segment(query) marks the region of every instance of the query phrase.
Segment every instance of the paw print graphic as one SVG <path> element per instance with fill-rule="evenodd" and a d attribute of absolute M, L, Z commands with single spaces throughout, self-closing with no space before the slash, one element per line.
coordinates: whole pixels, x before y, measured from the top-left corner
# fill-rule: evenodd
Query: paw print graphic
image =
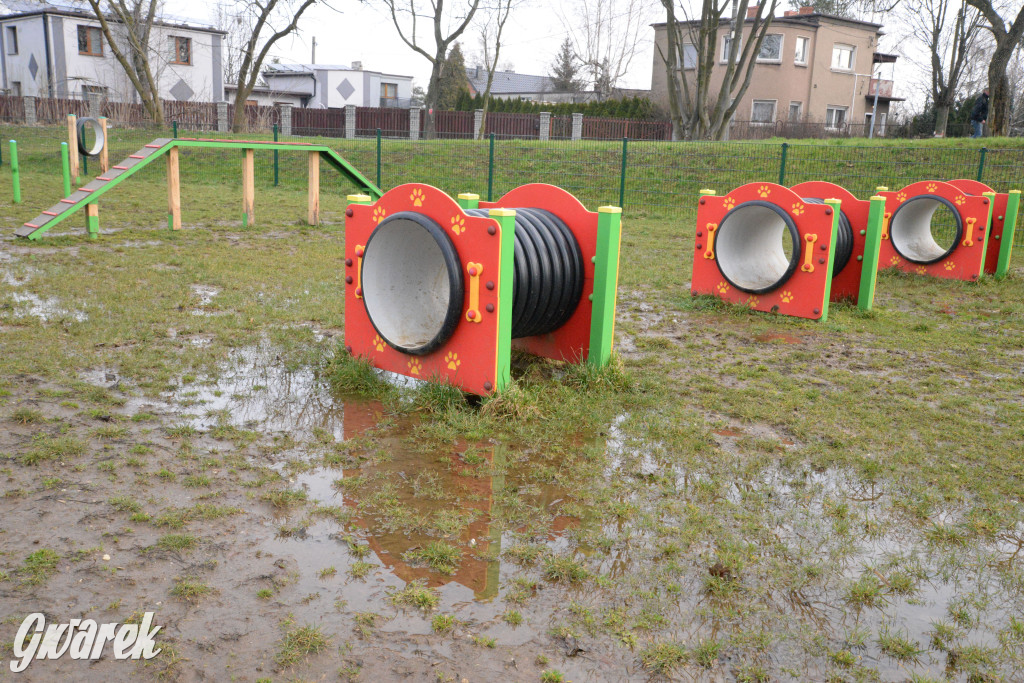
<path fill-rule="evenodd" d="M 891 266 L 893 266 L 898 265 L 900 261 L 899 257 L 895 255 L 891 257 L 889 262 Z"/>
<path fill-rule="evenodd" d="M 723 202 L 723 206 L 727 212 L 735 206 L 735 201 L 732 197 L 727 197 Z"/>
<path fill-rule="evenodd" d="M 411 358 L 408 362 L 408 368 L 411 375 L 420 375 L 422 367 L 420 360 L 416 358 Z"/>
<path fill-rule="evenodd" d="M 792 213 L 797 216 L 801 215 L 804 211 L 804 205 L 799 202 L 792 204 Z"/>
<path fill-rule="evenodd" d="M 906 199 L 906 193 L 902 192 L 899 192 L 896 196 L 896 198 L 897 202 L 901 203 L 905 201 Z"/>
<path fill-rule="evenodd" d="M 790 303 L 793 299 L 793 295 L 791 291 L 786 290 L 782 292 L 780 296 L 780 300 L 784 303 Z"/>
<path fill-rule="evenodd" d="M 918 266 L 917 266 L 915 270 L 917 274 L 921 275 L 925 275 L 927 271 L 926 267 L 922 265 Z"/>
<path fill-rule="evenodd" d="M 386 215 L 386 211 L 382 206 L 378 206 L 373 209 L 372 215 L 372 219 L 375 224 L 379 223 L 383 220 Z"/>
<path fill-rule="evenodd" d="M 771 188 L 766 185 L 761 185 L 758 190 L 758 195 L 762 198 L 768 198 L 771 192 Z"/>
<path fill-rule="evenodd" d="M 383 352 L 385 348 L 385 343 L 383 339 L 378 335 L 376 335 L 373 342 L 374 347 L 377 352 Z"/>
<path fill-rule="evenodd" d="M 759 297 L 753 296 L 748 299 L 748 304 L 749 308 L 753 309 L 757 307 L 760 302 Z"/>
<path fill-rule="evenodd" d="M 946 271 L 950 271 L 954 270 L 956 266 L 954 262 L 950 260 L 944 263 L 944 267 Z"/>
<path fill-rule="evenodd" d="M 926 190 L 929 192 L 933 192 L 937 189 L 937 185 L 934 183 L 930 183 L 926 185 Z"/>
<path fill-rule="evenodd" d="M 425 200 L 425 196 L 423 192 L 420 188 L 415 188 L 411 194 L 410 199 L 415 207 L 421 207 Z"/>
<path fill-rule="evenodd" d="M 717 289 L 720 294 L 726 294 L 729 290 L 729 286 L 726 282 L 722 281 L 717 285 Z"/>
<path fill-rule="evenodd" d="M 966 203 L 966 199 L 967 198 L 962 195 L 958 195 L 954 200 L 956 205 L 959 206 L 964 206 L 962 205 Z"/>
<path fill-rule="evenodd" d="M 464 218 L 461 216 L 455 216 L 451 218 L 451 228 L 456 236 L 460 235 L 466 228 Z"/>
<path fill-rule="evenodd" d="M 449 370 L 457 371 L 461 364 L 461 360 L 458 358 L 458 354 L 453 352 L 449 352 L 444 359 Z"/>

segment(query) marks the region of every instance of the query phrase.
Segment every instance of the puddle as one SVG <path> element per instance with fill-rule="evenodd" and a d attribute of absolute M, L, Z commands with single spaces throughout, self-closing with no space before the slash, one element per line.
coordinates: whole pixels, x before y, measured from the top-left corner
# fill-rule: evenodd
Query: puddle
<path fill-rule="evenodd" d="M 57 298 L 46 298 L 27 292 L 12 292 L 8 295 L 18 304 L 22 304 L 21 311 L 16 310 L 15 315 L 28 315 L 39 319 L 45 322 L 56 320 L 70 319 L 79 322 L 85 322 L 89 318 L 84 312 L 63 307 Z"/>
<path fill-rule="evenodd" d="M 198 308 L 192 311 L 192 315 L 200 316 L 213 315 L 213 312 L 204 310 L 220 292 L 220 288 L 208 285 L 194 284 L 189 287 L 194 296 L 198 299 L 197 306 Z"/>

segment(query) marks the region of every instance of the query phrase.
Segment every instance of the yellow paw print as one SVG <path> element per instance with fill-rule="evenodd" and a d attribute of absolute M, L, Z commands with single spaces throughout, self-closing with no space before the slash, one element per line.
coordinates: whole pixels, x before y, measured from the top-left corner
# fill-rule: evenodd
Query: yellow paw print
<path fill-rule="evenodd" d="M 415 188 L 409 197 L 415 207 L 421 207 L 425 201 L 425 197 L 423 191 L 419 188 Z"/>
<path fill-rule="evenodd" d="M 804 205 L 799 202 L 793 204 L 792 209 L 792 213 L 797 216 L 801 215 L 804 211 Z"/>
<path fill-rule="evenodd" d="M 758 188 L 758 193 L 761 198 L 768 198 L 771 192 L 771 188 L 767 185 L 763 185 Z"/>
<path fill-rule="evenodd" d="M 748 299 L 748 304 L 749 308 L 753 309 L 757 307 L 760 302 L 759 297 L 753 296 Z"/>
<path fill-rule="evenodd" d="M 723 206 L 727 212 L 735 206 L 735 201 L 732 197 L 728 197 L 723 201 Z"/>
<path fill-rule="evenodd" d="M 922 265 L 916 267 L 916 273 L 920 275 L 925 275 L 927 271 L 926 267 Z"/>
<path fill-rule="evenodd" d="M 945 261 L 944 266 L 945 270 L 950 271 L 954 270 L 956 266 L 954 262 L 952 261 Z"/>
<path fill-rule="evenodd" d="M 374 339 L 373 344 L 377 352 L 383 352 L 385 348 L 385 343 L 383 339 L 377 334 Z"/>
<path fill-rule="evenodd" d="M 411 358 L 408 362 L 408 367 L 410 374 L 415 375 L 420 375 L 422 367 L 421 362 L 416 358 Z"/>
<path fill-rule="evenodd" d="M 902 192 L 899 192 L 896 196 L 896 201 L 902 203 L 906 198 L 906 193 Z"/>
<path fill-rule="evenodd" d="M 378 206 L 374 208 L 372 215 L 372 220 L 376 223 L 380 223 L 381 219 L 382 221 L 386 215 L 386 211 L 382 206 Z"/>
<path fill-rule="evenodd" d="M 954 200 L 956 205 L 959 206 L 964 206 L 962 205 L 966 203 L 966 199 L 967 198 L 962 195 L 958 195 Z"/>
<path fill-rule="evenodd" d="M 463 216 L 455 216 L 451 218 L 451 228 L 456 236 L 460 235 L 465 229 L 465 222 Z"/>
<path fill-rule="evenodd" d="M 793 300 L 793 296 L 792 292 L 787 290 L 782 292 L 780 296 L 780 300 L 784 303 L 788 303 Z"/>
<path fill-rule="evenodd" d="M 720 294 L 724 294 L 728 292 L 730 286 L 726 282 L 722 281 L 717 285 L 717 289 Z"/>
<path fill-rule="evenodd" d="M 937 185 L 934 183 L 930 183 L 926 185 L 926 190 L 929 192 L 933 192 L 937 189 Z"/>
<path fill-rule="evenodd" d="M 449 352 L 445 357 L 445 361 L 449 370 L 457 371 L 462 361 L 458 358 L 458 354 L 453 352 Z"/>

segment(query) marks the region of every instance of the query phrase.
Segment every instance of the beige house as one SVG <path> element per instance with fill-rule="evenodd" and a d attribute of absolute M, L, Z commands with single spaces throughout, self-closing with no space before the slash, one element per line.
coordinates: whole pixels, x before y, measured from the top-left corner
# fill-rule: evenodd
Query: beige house
<path fill-rule="evenodd" d="M 848 131 L 858 134 L 870 125 L 875 92 L 878 87 L 878 119 L 874 134 L 883 136 L 891 101 L 903 101 L 893 96 L 893 81 L 876 79 L 877 65 L 895 61 L 896 56 L 876 52 L 882 25 L 817 13 L 811 8 L 803 8 L 773 19 L 762 44 L 750 85 L 737 108 L 733 121 L 734 127 L 748 123 L 751 128 L 779 126 L 780 122 L 797 124 L 812 123 L 826 131 Z M 656 24 L 651 99 L 668 110 L 669 104 L 663 55 L 667 55 L 667 24 Z M 719 28 L 711 92 L 716 93 L 723 77 L 730 41 L 731 25 Z M 697 55 L 683 30 L 684 63 L 676 67 L 693 75 Z M 752 19 L 747 19 L 742 39 L 747 39 L 752 29 Z M 696 31 L 697 22 L 690 22 Z M 750 17 L 757 12 L 752 7 Z"/>

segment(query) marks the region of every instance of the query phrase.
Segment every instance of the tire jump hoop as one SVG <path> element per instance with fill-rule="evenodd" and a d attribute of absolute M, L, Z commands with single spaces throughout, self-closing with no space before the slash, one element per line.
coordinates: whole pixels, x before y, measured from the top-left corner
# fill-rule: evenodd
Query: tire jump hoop
<path fill-rule="evenodd" d="M 374 203 L 365 195 L 349 195 L 345 231 L 345 343 L 348 353 L 369 359 L 375 367 L 407 376 L 445 382 L 473 394 L 488 395 L 504 389 L 510 380 L 510 358 L 513 345 L 539 356 L 602 367 L 609 362 L 612 348 L 622 209 L 608 206 L 591 213 L 567 191 L 545 184 L 523 185 L 494 202 L 480 202 L 477 195 L 461 194 L 457 202 L 436 187 L 410 183 L 390 190 Z"/>
<path fill-rule="evenodd" d="M 804 189 L 819 196 L 804 197 L 788 188 L 770 183 L 751 183 L 735 189 L 724 196 L 715 196 L 711 190 L 704 190 L 699 201 L 691 287 L 691 295 L 709 295 L 757 310 L 823 321 L 827 319 L 834 278 L 849 272 L 840 279 L 837 295 L 847 297 L 855 289 L 860 307 L 870 308 L 873 298 L 876 267 L 865 256 L 869 228 L 872 224 L 879 233 L 883 203 L 881 199 L 854 205 L 853 215 L 842 213 L 843 201 L 836 194 L 848 198 L 850 193 L 833 191 L 834 186 L 819 184 Z"/>
<path fill-rule="evenodd" d="M 89 117 L 85 117 L 77 120 L 76 130 L 77 132 L 77 147 L 80 154 L 90 157 L 98 157 L 106 147 L 106 125 L 95 118 Z M 91 147 L 86 144 L 86 128 L 91 128 L 94 134 L 94 141 Z"/>

